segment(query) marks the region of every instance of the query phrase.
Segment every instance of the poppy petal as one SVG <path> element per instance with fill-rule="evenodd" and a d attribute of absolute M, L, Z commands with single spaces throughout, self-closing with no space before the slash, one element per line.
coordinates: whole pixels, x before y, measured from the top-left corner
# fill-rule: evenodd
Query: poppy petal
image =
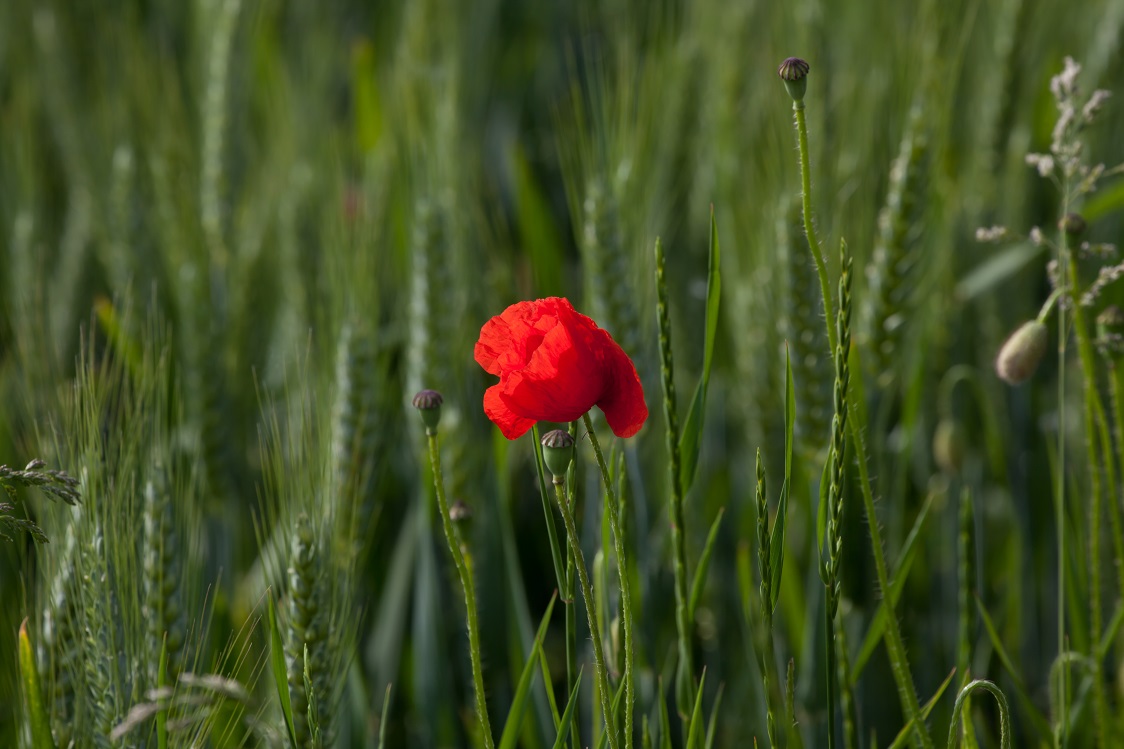
<path fill-rule="evenodd" d="M 596 357 L 583 340 L 584 330 L 572 330 L 565 325 L 554 325 L 531 356 L 526 367 L 507 376 L 501 384 L 505 401 L 516 412 L 530 418 L 559 423 L 575 420 L 591 408 L 602 393 L 603 385 L 602 374 Z"/>
<path fill-rule="evenodd" d="M 501 385 L 495 385 L 487 389 L 484 395 L 483 404 L 485 413 L 490 420 L 496 424 L 507 439 L 513 440 L 522 436 L 535 424 L 536 420 L 523 417 L 510 409 L 501 395 Z"/>
<path fill-rule="evenodd" d="M 602 397 L 596 404 L 603 412 L 610 427 L 617 436 L 623 438 L 631 437 L 638 432 L 647 419 L 648 411 L 644 398 L 643 389 L 635 365 L 623 350 L 605 333 L 608 343 L 603 349 L 604 355 L 605 387 Z"/>

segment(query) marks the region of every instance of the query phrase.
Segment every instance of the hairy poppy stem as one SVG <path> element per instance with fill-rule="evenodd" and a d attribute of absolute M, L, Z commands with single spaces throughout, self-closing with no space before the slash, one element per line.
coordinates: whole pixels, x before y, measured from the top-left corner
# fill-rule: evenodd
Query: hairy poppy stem
<path fill-rule="evenodd" d="M 633 745 L 633 719 L 635 695 L 634 684 L 634 654 L 633 625 L 628 568 L 618 503 L 612 480 L 603 453 L 588 412 L 583 415 L 584 423 L 590 438 L 608 497 L 608 511 L 610 526 L 614 541 L 614 551 L 617 558 L 617 568 L 620 584 L 621 606 L 621 622 L 624 640 L 624 672 L 623 677 L 625 693 L 625 748 L 631 749 Z"/>
<path fill-rule="evenodd" d="M 439 509 L 447 543 L 461 582 L 465 597 L 467 625 L 469 638 L 471 665 L 476 703 L 476 709 L 485 748 L 494 749 L 494 742 L 487 709 L 481 662 L 479 629 L 472 572 L 469 561 L 462 554 L 451 519 L 443 481 L 436 429 L 427 427 L 428 448 Z"/>
<path fill-rule="evenodd" d="M 573 554 L 575 565 L 583 595 L 593 647 L 595 676 L 607 732 L 610 749 L 620 749 L 612 706 L 612 697 L 602 647 L 603 646 L 597 614 L 596 604 L 574 518 L 565 495 L 562 477 L 556 476 L 554 480 L 556 502 L 562 515 Z"/>

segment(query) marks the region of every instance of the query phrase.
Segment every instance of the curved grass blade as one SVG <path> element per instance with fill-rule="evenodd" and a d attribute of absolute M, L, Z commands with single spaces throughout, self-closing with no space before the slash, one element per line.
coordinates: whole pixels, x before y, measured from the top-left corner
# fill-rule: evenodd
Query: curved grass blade
<path fill-rule="evenodd" d="M 716 540 L 718 531 L 725 512 L 725 507 L 719 509 L 718 513 L 711 527 L 702 553 L 699 559 L 692 585 L 692 589 L 689 601 L 689 617 L 691 621 L 695 621 L 695 612 L 705 586 L 709 566 Z"/>
<path fill-rule="evenodd" d="M 720 252 L 713 206 L 711 212 L 705 326 L 703 369 L 690 406 L 679 443 L 682 463 L 680 482 L 683 495 L 687 494 L 694 480 L 700 451 L 701 437 L 707 393 L 711 371 L 718 321 L 721 290 Z"/>
<path fill-rule="evenodd" d="M 554 605 L 557 599 L 557 593 L 551 597 L 546 611 L 541 620 L 532 649 L 527 658 L 517 686 L 499 744 L 499 749 L 514 749 L 517 744 L 520 730 L 526 710 L 527 702 L 536 668 L 539 663 L 539 657 L 544 636 L 550 620 Z"/>
<path fill-rule="evenodd" d="M 34 652 L 30 640 L 27 629 L 28 620 L 25 618 L 20 627 L 18 637 L 18 657 L 26 702 L 28 722 L 31 734 L 33 749 L 56 749 L 51 731 Z"/>
<path fill-rule="evenodd" d="M 1012 749 L 1010 710 L 1005 695 L 994 683 L 986 680 L 976 680 L 966 685 L 959 693 L 955 702 L 951 721 L 949 737 L 947 745 L 949 749 L 955 749 L 957 728 L 960 723 L 964 702 L 971 692 L 980 689 L 990 692 L 995 698 L 999 706 L 1000 718 L 1000 749 Z"/>
<path fill-rule="evenodd" d="M 291 747 L 297 749 L 297 745 L 291 699 L 288 685 L 287 666 L 272 593 L 267 591 L 270 638 L 270 663 L 278 693 L 282 712 Z"/>
<path fill-rule="evenodd" d="M 662 677 L 658 681 L 660 738 L 660 749 L 672 749 L 670 722 L 667 705 L 667 701 L 664 696 Z"/>
<path fill-rule="evenodd" d="M 572 717 L 578 702 L 582 675 L 582 669 L 579 669 L 575 679 L 575 683 L 568 700 L 566 707 L 560 720 L 558 736 L 554 745 L 554 749 L 563 749 L 573 721 Z"/>

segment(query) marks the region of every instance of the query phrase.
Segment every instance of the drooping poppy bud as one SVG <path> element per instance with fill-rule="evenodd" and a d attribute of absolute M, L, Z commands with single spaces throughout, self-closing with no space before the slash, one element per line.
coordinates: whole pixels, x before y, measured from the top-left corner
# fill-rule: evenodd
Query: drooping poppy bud
<path fill-rule="evenodd" d="M 440 420 L 443 397 L 439 392 L 429 389 L 425 389 L 418 392 L 414 397 L 412 401 L 413 406 L 418 409 L 428 434 L 434 434 Z"/>
<path fill-rule="evenodd" d="M 555 483 L 561 483 L 573 459 L 575 440 L 567 431 L 555 429 L 544 434 L 541 441 L 545 466 L 554 478 Z"/>
<path fill-rule="evenodd" d="M 1046 351 L 1048 338 L 1048 329 L 1044 324 L 1036 320 L 1026 322 L 1013 333 L 1002 346 L 997 357 L 995 366 L 998 376 L 1006 382 L 1013 385 L 1021 384 L 1031 377 L 1037 369 Z"/>

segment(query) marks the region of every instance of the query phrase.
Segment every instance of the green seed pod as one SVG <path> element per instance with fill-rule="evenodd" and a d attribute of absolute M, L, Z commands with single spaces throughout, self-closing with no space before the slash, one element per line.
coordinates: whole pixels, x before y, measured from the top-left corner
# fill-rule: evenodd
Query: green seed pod
<path fill-rule="evenodd" d="M 782 79 L 791 98 L 798 102 L 803 100 L 807 86 L 807 77 L 810 67 L 806 61 L 796 57 L 791 57 L 784 60 L 778 68 L 778 74 Z"/>
<path fill-rule="evenodd" d="M 557 482 L 561 481 L 565 475 L 573 459 L 575 440 L 566 430 L 553 430 L 543 435 L 541 441 L 545 466 Z"/>
<path fill-rule="evenodd" d="M 1032 376 L 1038 367 L 1046 351 L 1048 335 L 1048 330 L 1044 324 L 1036 320 L 1026 322 L 1015 331 L 1002 346 L 997 357 L 995 366 L 998 376 L 1009 384 L 1016 385 L 1023 383 Z"/>
<path fill-rule="evenodd" d="M 413 406 L 418 410 L 428 433 L 435 433 L 440 420 L 443 396 L 435 390 L 426 389 L 418 392 L 414 397 L 412 401 Z"/>
<path fill-rule="evenodd" d="M 950 476 L 958 475 L 962 468 L 966 451 L 967 433 L 960 421 L 954 418 L 944 418 L 938 424 L 934 433 L 932 445 L 932 450 L 934 461 L 941 471 Z"/>

